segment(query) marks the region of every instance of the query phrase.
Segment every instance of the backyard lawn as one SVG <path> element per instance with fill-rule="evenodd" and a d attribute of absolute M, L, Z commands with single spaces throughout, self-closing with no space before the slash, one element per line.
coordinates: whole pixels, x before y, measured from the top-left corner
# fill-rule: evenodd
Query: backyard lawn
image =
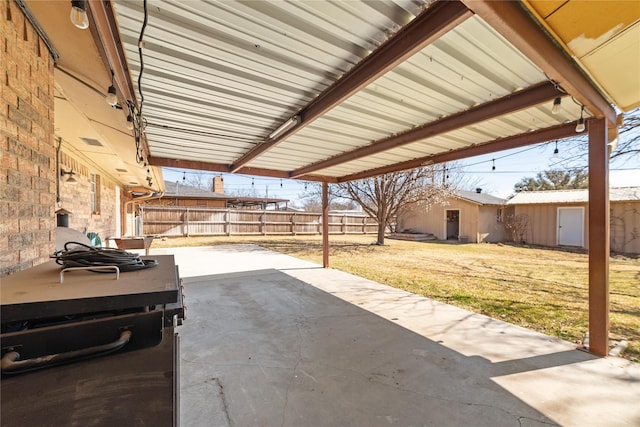
<path fill-rule="evenodd" d="M 547 249 L 491 244 L 456 244 L 440 242 L 412 242 L 387 239 L 385 246 L 372 245 L 376 236 L 341 236 L 330 236 L 330 266 L 371 280 L 405 290 L 577 343 L 582 340 L 588 329 L 588 258 L 586 254 Z M 622 339 L 629 341 L 629 346 L 623 356 L 640 362 L 640 259 L 612 258 L 610 265 L 610 337 L 613 344 Z M 265 236 L 233 237 L 197 237 L 154 240 L 152 248 L 179 246 L 201 246 L 225 244 L 255 244 L 281 253 L 322 264 L 322 236 Z"/>

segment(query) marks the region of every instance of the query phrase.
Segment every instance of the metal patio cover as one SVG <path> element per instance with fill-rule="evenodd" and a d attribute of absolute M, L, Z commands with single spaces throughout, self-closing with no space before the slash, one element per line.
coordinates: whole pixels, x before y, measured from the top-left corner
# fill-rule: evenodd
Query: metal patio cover
<path fill-rule="evenodd" d="M 640 2 L 527 1 L 523 2 L 395 0 L 359 1 L 148 1 L 146 11 L 141 1 L 91 4 L 99 25 L 116 21 L 123 65 L 114 72 L 130 74 L 130 92 L 136 96 L 146 122 L 146 140 L 152 165 L 335 182 L 361 178 L 575 135 L 576 121 L 580 116 L 606 118 L 610 128 L 615 129 L 616 115 L 640 105 Z M 552 114 L 554 98 L 562 97 L 560 112 Z M 277 130 L 290 121 L 291 127 L 278 134 Z"/>

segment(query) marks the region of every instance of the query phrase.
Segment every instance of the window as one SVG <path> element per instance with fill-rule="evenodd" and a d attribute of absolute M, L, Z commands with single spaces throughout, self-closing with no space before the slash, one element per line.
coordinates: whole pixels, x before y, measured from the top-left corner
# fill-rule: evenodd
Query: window
<path fill-rule="evenodd" d="M 100 176 L 96 174 L 90 173 L 90 197 L 91 213 L 96 215 L 100 215 Z"/>
<path fill-rule="evenodd" d="M 503 210 L 502 208 L 498 208 L 497 210 L 497 214 L 496 219 L 498 223 L 501 223 L 503 220 Z"/>

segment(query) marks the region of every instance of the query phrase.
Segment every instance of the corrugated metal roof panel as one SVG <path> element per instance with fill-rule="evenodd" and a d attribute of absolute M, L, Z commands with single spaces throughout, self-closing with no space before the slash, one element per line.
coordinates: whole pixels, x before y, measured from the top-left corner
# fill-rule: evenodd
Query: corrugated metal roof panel
<path fill-rule="evenodd" d="M 217 2 L 159 1 L 150 3 L 148 25 L 144 35 L 142 89 L 149 147 L 152 156 L 191 159 L 220 164 L 232 164 L 250 149 L 266 140 L 271 132 L 306 105 L 432 2 L 428 0 L 375 1 Z M 415 127 L 468 109 L 546 80 L 545 74 L 481 19 L 473 16 L 291 136 L 246 164 L 250 167 L 290 171 L 330 158 Z M 550 104 L 540 106 L 376 154 L 316 172 L 330 176 L 339 176 L 463 147 L 560 123 L 577 117 L 578 107 L 565 102 L 561 115 L 550 115 Z M 140 2 L 117 0 L 115 5 L 133 80 L 137 81 L 141 66 L 137 46 L 143 17 Z"/>
<path fill-rule="evenodd" d="M 519 192 L 507 202 L 508 205 L 527 204 L 544 204 L 567 203 L 588 203 L 588 190 L 584 189 L 578 189 L 576 190 L 531 191 Z M 610 201 L 640 201 L 640 187 L 618 187 L 609 189 Z"/>
<path fill-rule="evenodd" d="M 524 59 L 521 53 L 517 51 L 478 18 L 471 18 L 436 42 L 374 82 L 314 123 L 271 150 L 271 154 L 295 151 L 300 138 L 308 137 L 313 125 L 327 130 L 342 120 L 350 122 L 341 129 L 347 132 L 357 126 L 360 136 L 349 133 L 332 134 L 329 129 L 316 144 L 320 145 L 330 141 L 336 148 L 335 155 L 409 129 L 417 123 L 422 123 L 466 109 L 480 102 L 485 102 L 510 93 L 518 86 L 528 86 L 546 79 L 542 72 Z M 395 160 L 402 161 L 436 153 L 438 147 L 445 151 L 558 124 L 579 115 L 579 106 L 568 104 L 560 115 L 551 115 L 549 104 L 542 106 L 452 132 L 437 145 L 419 142 L 369 158 L 363 163 L 349 162 L 348 173 L 360 172 L 356 168 L 366 165 L 370 167 Z M 293 169 L 331 157 L 317 153 L 301 154 Z M 266 158 L 253 160 L 250 165 L 256 167 L 267 167 L 269 154 Z M 459 39 L 469 38 L 473 32 L 477 39 L 463 49 Z M 487 50 L 497 45 L 502 57 L 492 57 Z M 323 175 L 335 176 L 339 168 L 319 171 Z M 451 105 L 452 98 L 459 101 L 457 105 Z M 515 64 L 513 68 L 505 64 Z M 514 68 L 517 76 L 514 81 Z"/>

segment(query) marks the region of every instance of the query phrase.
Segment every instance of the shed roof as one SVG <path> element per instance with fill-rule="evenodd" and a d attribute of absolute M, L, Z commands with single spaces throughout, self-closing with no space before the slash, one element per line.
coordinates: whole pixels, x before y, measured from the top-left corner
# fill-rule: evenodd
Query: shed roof
<path fill-rule="evenodd" d="M 547 204 L 570 203 L 588 203 L 588 189 L 577 189 L 575 190 L 562 190 L 540 191 L 526 191 L 520 192 L 506 202 L 507 205 L 527 204 Z M 640 187 L 620 187 L 618 188 L 611 188 L 609 193 L 611 202 L 620 201 L 640 201 Z"/>
<path fill-rule="evenodd" d="M 504 205 L 507 200 L 484 193 L 478 193 L 477 191 L 457 190 L 456 192 L 456 196 L 462 199 L 481 205 Z"/>

